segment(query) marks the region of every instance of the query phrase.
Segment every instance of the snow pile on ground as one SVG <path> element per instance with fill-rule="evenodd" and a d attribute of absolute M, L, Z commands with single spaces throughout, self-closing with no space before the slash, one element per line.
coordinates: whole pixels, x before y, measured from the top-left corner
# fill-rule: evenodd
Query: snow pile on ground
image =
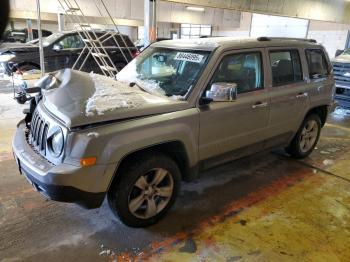
<path fill-rule="evenodd" d="M 350 110 L 345 108 L 339 107 L 337 107 L 333 113 L 334 114 L 332 114 L 334 118 L 340 120 L 350 116 Z"/>
<path fill-rule="evenodd" d="M 130 87 L 128 83 L 122 82 L 97 74 L 91 73 L 90 75 L 94 83 L 96 91 L 92 97 L 88 99 L 85 112 L 87 116 L 102 115 L 107 112 L 122 108 L 137 108 L 143 105 L 153 103 L 165 103 L 171 101 L 165 95 L 158 90 L 158 84 L 150 82 L 145 85 L 142 85 L 142 88 L 147 90 L 150 94 L 141 90 L 136 86 Z"/>

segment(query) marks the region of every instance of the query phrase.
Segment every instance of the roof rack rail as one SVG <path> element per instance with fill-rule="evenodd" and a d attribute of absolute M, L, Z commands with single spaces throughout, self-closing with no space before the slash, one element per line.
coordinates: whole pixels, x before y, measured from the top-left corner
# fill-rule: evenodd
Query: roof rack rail
<path fill-rule="evenodd" d="M 262 36 L 264 37 L 258 37 L 257 40 L 260 41 L 264 41 L 281 40 L 290 40 L 301 41 L 313 43 L 317 43 L 318 42 L 314 39 L 298 38 L 281 37 L 268 37 Z"/>

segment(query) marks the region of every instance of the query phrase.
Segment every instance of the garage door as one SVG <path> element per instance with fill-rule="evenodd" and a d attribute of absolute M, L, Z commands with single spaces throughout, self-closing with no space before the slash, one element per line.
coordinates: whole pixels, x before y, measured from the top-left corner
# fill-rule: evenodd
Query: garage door
<path fill-rule="evenodd" d="M 275 37 L 286 37 L 305 38 L 307 33 L 308 24 L 308 20 L 303 19 L 282 17 L 278 16 L 274 16 L 258 14 L 253 14 L 252 20 L 251 31 L 251 36 L 254 37 L 264 36 Z"/>

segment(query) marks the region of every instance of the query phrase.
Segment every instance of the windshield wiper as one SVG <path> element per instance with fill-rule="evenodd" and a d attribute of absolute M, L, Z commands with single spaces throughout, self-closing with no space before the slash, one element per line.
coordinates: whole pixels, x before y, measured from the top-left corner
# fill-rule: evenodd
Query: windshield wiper
<path fill-rule="evenodd" d="M 145 92 L 148 93 L 150 93 L 145 89 L 140 86 L 140 85 L 135 82 L 130 82 L 129 85 L 130 87 L 134 87 L 136 85 L 140 90 Z"/>

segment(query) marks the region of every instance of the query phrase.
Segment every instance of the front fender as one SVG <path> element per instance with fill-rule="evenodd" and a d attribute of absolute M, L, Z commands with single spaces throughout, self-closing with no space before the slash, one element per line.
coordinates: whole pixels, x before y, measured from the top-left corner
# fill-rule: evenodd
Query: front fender
<path fill-rule="evenodd" d="M 83 157 L 97 156 L 97 164 L 109 165 L 113 163 L 117 167 L 125 156 L 138 151 L 152 146 L 176 141 L 182 143 L 185 149 L 190 167 L 195 165 L 198 160 L 199 113 L 197 108 L 191 108 L 190 109 L 159 115 L 139 118 L 122 122 L 115 123 L 86 130 L 77 132 L 71 136 L 69 148 L 71 148 L 68 153 L 70 159 L 74 159 L 78 160 Z"/>

